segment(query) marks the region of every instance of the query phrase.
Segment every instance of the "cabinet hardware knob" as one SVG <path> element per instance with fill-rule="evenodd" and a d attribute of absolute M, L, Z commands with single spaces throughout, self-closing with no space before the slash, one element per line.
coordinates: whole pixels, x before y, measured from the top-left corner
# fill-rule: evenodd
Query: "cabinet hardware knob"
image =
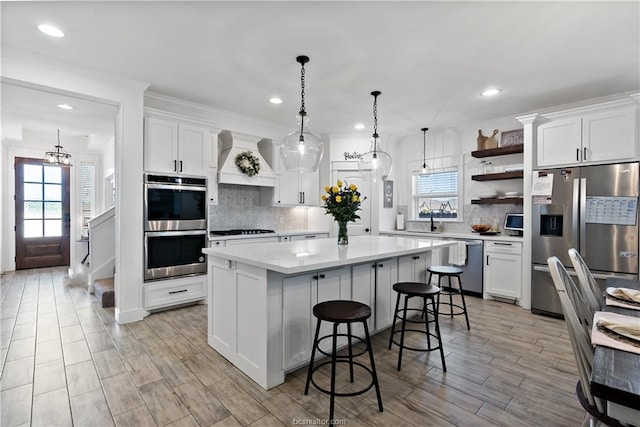
<path fill-rule="evenodd" d="M 180 172 L 184 171 L 183 170 L 183 165 L 182 167 L 183 163 L 183 162 L 182 160 L 179 162 L 180 166 Z"/>
<path fill-rule="evenodd" d="M 383 264 L 379 264 L 378 266 L 379 268 L 383 268 L 384 265 Z"/>
<path fill-rule="evenodd" d="M 174 160 L 174 171 L 177 172 L 177 160 Z"/>
<path fill-rule="evenodd" d="M 587 147 L 584 147 L 583 150 L 583 161 L 586 161 L 587 159 Z"/>
<path fill-rule="evenodd" d="M 489 255 L 487 255 L 486 258 L 486 265 L 489 265 Z"/>
<path fill-rule="evenodd" d="M 421 258 L 418 256 L 414 256 L 413 255 L 412 259 L 416 260 Z"/>
<path fill-rule="evenodd" d="M 576 161 L 577 161 L 581 160 L 579 159 L 580 153 L 580 149 L 578 148 L 576 148 Z"/>
<path fill-rule="evenodd" d="M 323 275 L 322 273 L 320 276 L 321 279 L 324 279 L 325 277 L 324 273 Z"/>
<path fill-rule="evenodd" d="M 318 280 L 318 276 L 316 275 L 314 275 L 313 278 L 314 280 Z"/>

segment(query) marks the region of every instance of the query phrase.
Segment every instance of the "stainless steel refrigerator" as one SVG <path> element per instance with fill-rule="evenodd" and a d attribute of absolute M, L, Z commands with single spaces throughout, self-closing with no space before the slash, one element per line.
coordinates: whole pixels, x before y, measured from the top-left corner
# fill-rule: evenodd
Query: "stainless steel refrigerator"
<path fill-rule="evenodd" d="M 557 316 L 562 316 L 561 306 L 547 267 L 547 257 L 557 256 L 577 281 L 567 251 L 571 248 L 576 248 L 584 259 L 600 286 L 604 291 L 607 277 L 622 277 L 638 279 L 638 221 L 639 163 L 616 164 L 542 170 L 533 172 L 534 188 L 536 181 L 547 179 L 551 186 L 551 195 L 533 196 L 532 215 L 532 262 L 531 307 L 533 313 Z"/>

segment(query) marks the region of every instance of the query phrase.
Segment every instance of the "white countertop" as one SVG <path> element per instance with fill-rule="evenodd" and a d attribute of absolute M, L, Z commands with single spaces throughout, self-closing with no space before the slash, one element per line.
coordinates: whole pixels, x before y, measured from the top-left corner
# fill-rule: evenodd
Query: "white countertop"
<path fill-rule="evenodd" d="M 343 246 L 337 245 L 337 239 L 331 238 L 266 244 L 260 243 L 218 248 L 205 248 L 202 252 L 208 255 L 246 264 L 285 274 L 292 274 L 362 263 L 387 258 L 420 253 L 446 247 L 455 243 L 451 241 L 412 238 L 381 236 L 355 236 L 349 238 L 349 244 Z"/>
<path fill-rule="evenodd" d="M 523 242 L 523 237 L 519 236 L 513 236 L 503 233 L 496 235 L 481 235 L 478 233 L 459 233 L 437 232 L 432 232 L 389 230 L 381 230 L 380 234 L 403 236 L 414 236 L 422 238 L 459 239 L 477 240 L 498 241 Z"/>

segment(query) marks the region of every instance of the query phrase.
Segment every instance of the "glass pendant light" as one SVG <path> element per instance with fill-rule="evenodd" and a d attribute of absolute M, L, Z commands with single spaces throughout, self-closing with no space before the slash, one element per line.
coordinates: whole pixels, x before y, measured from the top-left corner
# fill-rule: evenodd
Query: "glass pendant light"
<path fill-rule="evenodd" d="M 65 167 L 71 167 L 71 155 L 63 150 L 63 148 L 60 144 L 60 132 L 58 128 L 57 133 L 57 138 L 58 142 L 54 149 L 54 150 L 46 152 L 44 158 L 43 162 L 44 164 L 60 166 Z"/>
<path fill-rule="evenodd" d="M 378 147 L 379 141 L 379 136 L 377 132 L 377 97 L 382 93 L 379 91 L 374 91 L 370 93 L 374 98 L 373 108 L 374 120 L 374 131 L 372 135 L 370 150 L 362 155 L 359 160 L 358 168 L 360 173 L 364 179 L 370 179 L 375 182 L 380 179 L 382 180 L 386 180 L 391 171 L 392 165 L 392 160 L 390 155 L 382 150 Z"/>
<path fill-rule="evenodd" d="M 309 118 L 305 109 L 305 70 L 304 65 L 309 62 L 309 57 L 305 56 L 297 56 L 296 61 L 301 64 L 301 107 L 297 116 L 298 122 L 298 127 L 295 131 L 288 134 L 283 140 L 280 150 L 280 155 L 286 170 L 293 171 L 301 173 L 317 171 L 318 167 L 323 155 L 324 147 L 322 140 L 315 134 L 309 132 L 308 127 Z"/>
<path fill-rule="evenodd" d="M 421 171 L 420 175 L 425 175 L 425 176 L 429 175 L 430 171 L 430 169 L 428 165 L 427 167 L 426 160 L 426 133 L 428 130 L 428 128 L 420 128 L 423 133 L 423 162 Z"/>

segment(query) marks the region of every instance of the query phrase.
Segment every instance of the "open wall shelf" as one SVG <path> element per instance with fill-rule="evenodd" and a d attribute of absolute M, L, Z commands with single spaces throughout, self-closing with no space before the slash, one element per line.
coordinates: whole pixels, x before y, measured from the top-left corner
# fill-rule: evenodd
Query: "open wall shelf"
<path fill-rule="evenodd" d="M 475 181 L 484 181 L 499 180 L 510 179 L 523 178 L 523 171 L 518 171 L 514 172 L 493 173 L 489 174 L 471 175 L 471 179 Z"/>
<path fill-rule="evenodd" d="M 471 204 L 523 204 L 523 197 L 511 197 L 509 198 L 493 198 L 475 199 L 471 200 Z"/>
<path fill-rule="evenodd" d="M 523 143 L 518 145 L 513 145 L 483 150 L 472 151 L 471 155 L 476 158 L 481 158 L 494 156 L 498 156 L 512 154 L 523 153 Z"/>

